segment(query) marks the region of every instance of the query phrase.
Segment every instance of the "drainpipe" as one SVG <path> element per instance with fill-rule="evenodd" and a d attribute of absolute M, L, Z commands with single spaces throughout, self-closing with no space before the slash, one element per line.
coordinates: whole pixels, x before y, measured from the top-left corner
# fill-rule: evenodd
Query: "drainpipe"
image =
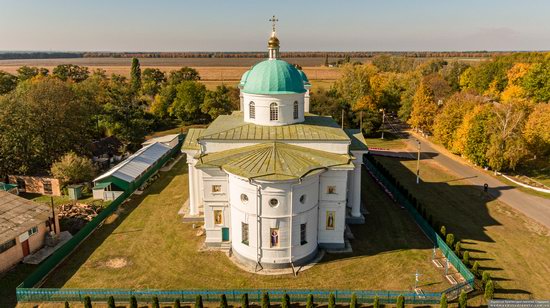
<path fill-rule="evenodd" d="M 255 270 L 257 273 L 258 269 L 258 265 L 262 270 L 264 268 L 261 264 L 261 257 L 260 259 L 261 251 L 261 187 L 259 184 L 255 184 L 253 183 L 253 179 L 249 179 L 249 184 L 255 186 L 256 186 L 256 196 L 257 200 L 256 211 L 257 209 L 256 216 L 256 225 L 257 233 L 256 231 L 257 244 L 256 263 Z"/>
<path fill-rule="evenodd" d="M 289 244 L 290 242 L 289 249 L 289 262 L 293 271 L 294 276 L 298 276 L 294 266 L 292 256 L 292 249 L 293 245 L 292 240 L 293 228 L 292 230 L 293 224 L 293 206 L 294 198 L 293 200 L 294 187 L 301 184 L 302 182 L 302 177 L 300 177 L 298 183 L 294 184 L 291 184 L 290 195 L 290 204 L 289 209 L 290 207 L 289 226 Z"/>

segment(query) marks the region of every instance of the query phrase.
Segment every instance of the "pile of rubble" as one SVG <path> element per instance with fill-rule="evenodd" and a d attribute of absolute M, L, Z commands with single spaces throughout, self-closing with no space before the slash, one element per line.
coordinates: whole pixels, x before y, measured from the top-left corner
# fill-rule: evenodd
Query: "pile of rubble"
<path fill-rule="evenodd" d="M 99 214 L 103 208 L 102 206 L 94 204 L 71 203 L 67 204 L 64 204 L 58 207 L 58 217 L 63 229 L 68 231 L 72 234 L 74 234 L 84 227 L 85 225 Z"/>

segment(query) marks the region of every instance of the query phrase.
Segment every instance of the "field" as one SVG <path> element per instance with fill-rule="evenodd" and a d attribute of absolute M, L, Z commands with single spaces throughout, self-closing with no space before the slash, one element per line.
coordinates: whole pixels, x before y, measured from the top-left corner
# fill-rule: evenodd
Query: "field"
<path fill-rule="evenodd" d="M 489 271 L 497 284 L 496 297 L 507 298 L 528 299 L 532 298 L 541 299 L 550 297 L 550 264 L 547 259 L 550 254 L 550 235 L 546 229 L 506 205 L 483 194 L 480 189 L 469 184 L 467 180 L 458 178 L 451 172 L 428 160 L 421 161 L 422 180 L 419 185 L 415 184 L 415 175 L 416 161 L 377 157 L 401 182 L 407 188 L 433 213 L 434 218 L 447 226 L 447 230 L 462 239 L 463 247 L 470 251 L 471 260 L 478 260 L 482 269 Z M 471 304 L 481 304 L 481 298 L 477 297 Z"/>
<path fill-rule="evenodd" d="M 174 168 L 148 189 L 145 195 L 136 196 L 121 208 L 70 257 L 46 282 L 44 287 L 81 288 L 154 288 L 158 289 L 249 288 L 354 289 L 411 290 L 414 283 L 414 274 L 416 270 L 423 274 L 420 285 L 423 290 L 442 290 L 449 287 L 443 276 L 430 262 L 432 245 L 413 222 L 406 212 L 394 205 L 369 177 L 364 184 L 364 192 L 369 214 L 365 225 L 351 227 L 356 238 L 352 243 L 354 252 L 350 254 L 327 254 L 320 263 L 294 276 L 290 275 L 265 276 L 245 272 L 236 267 L 222 252 L 207 252 L 198 250 L 204 240 L 191 225 L 181 223 L 177 212 L 187 197 L 187 184 L 186 163 L 182 160 Z"/>

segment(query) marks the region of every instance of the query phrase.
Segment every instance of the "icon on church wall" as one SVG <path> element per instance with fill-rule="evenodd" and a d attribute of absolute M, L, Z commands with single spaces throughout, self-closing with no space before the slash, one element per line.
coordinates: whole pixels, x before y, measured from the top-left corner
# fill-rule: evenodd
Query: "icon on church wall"
<path fill-rule="evenodd" d="M 335 222 L 335 211 L 327 211 L 326 214 L 326 229 L 329 230 L 334 230 Z"/>
<path fill-rule="evenodd" d="M 223 217 L 222 210 L 214 210 L 214 221 L 215 225 L 222 225 L 223 223 Z"/>
<path fill-rule="evenodd" d="M 271 247 L 278 247 L 279 245 L 279 229 L 277 228 L 271 228 L 270 231 L 270 239 Z"/>

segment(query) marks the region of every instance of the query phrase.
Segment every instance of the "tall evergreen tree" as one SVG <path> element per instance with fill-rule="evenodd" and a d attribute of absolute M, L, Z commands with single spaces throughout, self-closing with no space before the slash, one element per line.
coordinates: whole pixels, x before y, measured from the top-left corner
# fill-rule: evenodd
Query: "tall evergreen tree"
<path fill-rule="evenodd" d="M 136 298 L 133 294 L 130 299 L 130 308 L 138 308 L 138 303 Z"/>
<path fill-rule="evenodd" d="M 116 308 L 116 306 L 115 301 L 113 296 L 109 296 L 108 301 L 108 308 Z"/>
<path fill-rule="evenodd" d="M 84 299 L 84 308 L 92 308 L 92 305 L 90 296 L 85 296 Z"/>
<path fill-rule="evenodd" d="M 356 308 L 358 307 L 357 296 L 355 292 L 353 293 L 352 294 L 352 295 L 350 303 L 350 308 Z"/>
<path fill-rule="evenodd" d="M 288 294 L 286 293 L 284 293 L 281 304 L 281 308 L 290 308 L 290 298 Z"/>
<path fill-rule="evenodd" d="M 241 308 L 248 308 L 249 306 L 249 301 L 248 294 L 246 293 L 244 293 L 241 298 Z"/>
<path fill-rule="evenodd" d="M 153 300 L 152 303 L 152 308 L 160 308 L 159 300 L 157 296 L 154 296 L 152 300 Z"/>
<path fill-rule="evenodd" d="M 220 308 L 228 308 L 227 298 L 225 294 L 222 294 L 220 297 Z"/>
<path fill-rule="evenodd" d="M 396 308 L 404 308 L 405 306 L 404 297 L 403 295 L 399 295 L 397 298 L 396 303 Z"/>
<path fill-rule="evenodd" d="M 131 77 L 131 81 L 132 91 L 135 93 L 137 93 L 141 87 L 141 71 L 139 59 L 135 58 L 132 58 L 131 72 L 130 73 Z"/>
<path fill-rule="evenodd" d="M 196 298 L 194 308 L 203 308 L 203 304 L 202 297 L 201 295 L 197 295 Z"/>
<path fill-rule="evenodd" d="M 447 308 L 447 303 L 448 305 L 447 298 L 447 297 L 445 293 L 443 293 L 441 297 L 440 304 L 440 308 Z"/>
<path fill-rule="evenodd" d="M 269 295 L 267 292 L 264 292 L 262 295 L 261 304 L 261 308 L 270 308 L 270 304 Z"/>
<path fill-rule="evenodd" d="M 176 299 L 174 303 L 174 308 L 181 308 L 181 304 L 180 299 Z"/>
<path fill-rule="evenodd" d="M 314 299 L 312 294 L 308 294 L 307 298 L 306 307 L 307 308 L 314 308 Z"/>
<path fill-rule="evenodd" d="M 467 295 L 465 291 L 463 290 L 462 290 L 459 296 L 458 300 L 459 308 L 467 308 Z"/>
<path fill-rule="evenodd" d="M 330 293 L 329 298 L 328 304 L 328 308 L 335 308 L 336 306 L 336 301 L 334 293 Z"/>

